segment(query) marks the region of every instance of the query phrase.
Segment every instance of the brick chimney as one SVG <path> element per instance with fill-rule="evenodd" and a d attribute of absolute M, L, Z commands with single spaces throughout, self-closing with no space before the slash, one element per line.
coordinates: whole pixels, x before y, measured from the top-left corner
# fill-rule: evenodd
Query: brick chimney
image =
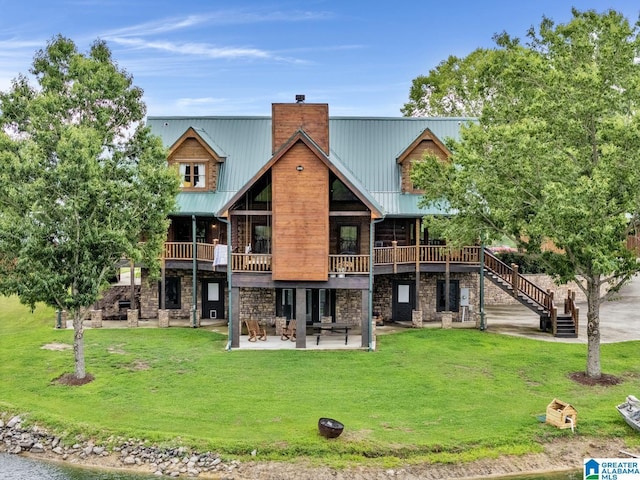
<path fill-rule="evenodd" d="M 299 130 L 303 130 L 328 156 L 329 152 L 329 127 L 328 104 L 308 104 L 304 102 L 304 95 L 296 95 L 296 103 L 277 103 L 272 104 L 272 154 L 281 148 L 286 141 Z"/>

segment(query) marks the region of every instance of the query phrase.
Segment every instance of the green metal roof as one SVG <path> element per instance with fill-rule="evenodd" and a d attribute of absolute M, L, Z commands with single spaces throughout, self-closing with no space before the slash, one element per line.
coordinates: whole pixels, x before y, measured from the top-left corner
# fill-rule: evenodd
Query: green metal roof
<path fill-rule="evenodd" d="M 329 117 L 330 154 L 329 159 L 343 174 L 347 179 L 388 216 L 417 216 L 446 213 L 435 208 L 418 209 L 419 195 L 401 193 L 401 167 L 396 160 L 427 128 L 443 142 L 449 138 L 458 139 L 460 125 L 471 120 L 463 118 L 406 118 Z M 272 158 L 272 122 L 270 117 L 161 117 L 151 116 L 146 120 L 153 133 L 161 137 L 165 146 L 169 147 L 179 139 L 189 127 L 193 127 L 213 149 L 226 159 L 220 166 L 217 192 L 205 193 L 184 192 L 178 195 L 179 214 L 215 214 L 226 203 Z"/>

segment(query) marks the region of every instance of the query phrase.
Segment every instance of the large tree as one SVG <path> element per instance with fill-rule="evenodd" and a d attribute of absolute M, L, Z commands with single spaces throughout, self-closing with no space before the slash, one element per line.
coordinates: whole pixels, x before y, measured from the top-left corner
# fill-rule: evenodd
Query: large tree
<path fill-rule="evenodd" d="M 39 86 L 33 87 L 26 75 L 17 76 L 8 92 L 0 93 L 0 291 L 6 294 L 17 294 L 22 302 L 33 307 L 38 301 L 68 312 L 73 319 L 74 335 L 75 377 L 82 380 L 86 377 L 82 322 L 123 258 L 142 261 L 156 272 L 168 225 L 167 214 L 174 209 L 178 183 L 177 174 L 167 168 L 165 148 L 143 123 L 145 112 L 141 89 L 133 86 L 131 76 L 117 66 L 105 42 L 95 41 L 87 54 L 79 53 L 71 40 L 58 36 L 36 54 L 30 71 Z"/>
<path fill-rule="evenodd" d="M 490 74 L 491 66 L 500 61 L 501 52 L 490 49 L 477 49 L 465 57 L 450 56 L 425 75 L 420 75 L 413 80 L 409 95 L 409 101 L 401 109 L 404 116 L 421 117 L 479 117 L 486 102 L 490 102 L 494 91 L 496 78 Z"/>
<path fill-rule="evenodd" d="M 530 29 L 528 43 L 522 46 L 505 35 L 498 39 L 497 51 L 501 60 L 489 69 L 496 80 L 491 102 L 485 104 L 479 120 L 463 126 L 460 141 L 451 143 L 452 163 L 445 164 L 432 159 L 421 163 L 415 170 L 414 182 L 425 188 L 425 202 L 444 201 L 454 214 L 446 221 L 435 221 L 447 237 L 460 242 L 509 236 L 522 248 L 543 258 L 558 281 L 574 280 L 585 294 L 587 301 L 587 376 L 596 378 L 601 377 L 599 312 L 601 303 L 606 299 L 605 286 L 613 293 L 640 268 L 634 254 L 625 248 L 627 235 L 637 227 L 640 207 L 640 77 L 638 24 L 632 26 L 619 12 L 573 11 L 572 21 L 558 25 L 544 17 L 538 29 Z M 552 241 L 558 250 L 541 252 L 541 244 Z"/>

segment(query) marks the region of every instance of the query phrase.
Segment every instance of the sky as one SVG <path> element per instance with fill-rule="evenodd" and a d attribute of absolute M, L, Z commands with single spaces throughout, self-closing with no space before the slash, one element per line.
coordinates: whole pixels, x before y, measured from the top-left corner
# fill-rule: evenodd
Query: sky
<path fill-rule="evenodd" d="M 639 19 L 640 7 L 638 0 L 460 0 L 450 2 L 438 0 L 309 0 L 305 1 L 269 0 L 172 0 L 9 0 L 0 0 L 0 91 L 7 91 L 18 74 L 28 74 L 35 53 L 58 33 L 74 41 L 81 52 L 86 52 L 97 38 L 106 41 L 117 64 L 132 75 L 134 84 L 143 88 L 148 115 L 221 116 L 271 115 L 271 103 L 294 103 L 296 94 L 305 94 L 307 103 L 328 103 L 331 116 L 398 117 L 407 100 L 413 79 L 427 73 L 450 55 L 463 57 L 479 47 L 493 47 L 493 35 L 504 31 L 523 40 L 529 27 L 538 26 L 544 15 L 558 23 L 567 23 L 571 17 L 571 8 L 601 12 L 611 9 L 621 12 L 633 24 Z"/>

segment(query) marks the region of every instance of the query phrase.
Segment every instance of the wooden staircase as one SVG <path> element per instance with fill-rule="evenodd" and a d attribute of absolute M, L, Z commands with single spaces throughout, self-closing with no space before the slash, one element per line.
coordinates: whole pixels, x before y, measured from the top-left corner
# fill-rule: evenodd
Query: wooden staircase
<path fill-rule="evenodd" d="M 555 305 L 553 291 L 545 291 L 520 274 L 516 263 L 509 266 L 494 256 L 490 250 L 484 249 L 484 276 L 504 291 L 510 294 L 522 304 L 540 316 L 540 330 L 549 331 L 556 337 L 565 338 L 578 338 L 578 326 L 579 310 L 575 305 L 575 292 L 569 291 L 568 297 L 564 302 L 564 313 L 559 313 Z"/>

